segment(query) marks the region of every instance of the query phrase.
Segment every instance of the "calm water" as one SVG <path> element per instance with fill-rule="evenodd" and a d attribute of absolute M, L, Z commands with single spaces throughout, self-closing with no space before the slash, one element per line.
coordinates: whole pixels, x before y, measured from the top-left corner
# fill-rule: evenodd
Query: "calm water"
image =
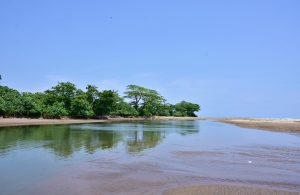
<path fill-rule="evenodd" d="M 181 184 L 195 184 L 203 182 L 222 183 L 236 183 L 246 185 L 254 185 L 271 188 L 300 191 L 300 136 L 296 134 L 281 133 L 242 128 L 230 125 L 205 121 L 155 121 L 153 122 L 133 122 L 90 124 L 62 125 L 0 128 L 0 194 L 45 194 L 70 193 L 87 188 L 98 188 L 108 190 L 110 184 L 116 181 L 127 186 L 134 185 L 154 193 L 153 189 L 164 188 Z M 120 191 L 123 189 L 115 189 L 114 193 Z M 152 183 L 156 187 L 151 189 Z"/>

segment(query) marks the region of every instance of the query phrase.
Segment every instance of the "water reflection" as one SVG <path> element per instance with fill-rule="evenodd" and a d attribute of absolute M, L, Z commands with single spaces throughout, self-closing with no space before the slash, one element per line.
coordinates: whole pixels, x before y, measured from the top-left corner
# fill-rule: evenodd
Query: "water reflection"
<path fill-rule="evenodd" d="M 152 148 L 159 144 L 164 137 L 165 139 L 165 132 L 157 131 L 135 131 L 132 137 L 131 137 L 132 139 L 127 141 L 127 151 L 130 153 L 138 153 L 148 148 Z"/>
<path fill-rule="evenodd" d="M 0 155 L 4 155 L 8 153 L 12 150 L 25 149 L 39 148 L 41 147 L 50 150 L 58 156 L 63 157 L 70 157 L 73 153 L 82 149 L 91 154 L 98 150 L 103 150 L 116 148 L 121 142 L 128 153 L 139 153 L 146 149 L 156 147 L 169 133 L 177 133 L 181 135 L 185 135 L 199 132 L 197 121 L 164 121 L 152 122 L 148 122 L 134 123 L 114 123 L 92 124 L 70 125 L 37 126 L 18 127 L 4 128 L 0 128 Z"/>

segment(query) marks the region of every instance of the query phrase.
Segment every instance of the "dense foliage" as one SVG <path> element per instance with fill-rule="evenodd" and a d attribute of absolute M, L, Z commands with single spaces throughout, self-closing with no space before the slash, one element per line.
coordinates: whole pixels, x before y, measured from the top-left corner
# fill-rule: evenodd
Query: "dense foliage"
<path fill-rule="evenodd" d="M 59 82 L 59 84 L 44 92 L 33 93 L 25 92 L 21 93 L 16 90 L 4 86 L 0 86 L 0 116 L 7 117 L 25 117 L 36 118 L 40 117 L 49 118 L 71 117 L 76 118 L 96 118 L 104 116 L 116 116 L 131 117 L 142 116 L 146 117 L 157 116 L 196 116 L 195 112 L 200 111 L 200 105 L 184 101 L 174 105 L 167 103 L 164 97 L 159 94 L 156 90 L 149 89 L 135 85 L 128 85 L 123 99 L 117 92 L 118 91 L 108 90 L 99 91 L 96 86 L 90 85 L 86 86 L 86 91 L 77 88 L 73 83 L 67 82 Z M 128 98 L 129 104 L 124 100 Z"/>

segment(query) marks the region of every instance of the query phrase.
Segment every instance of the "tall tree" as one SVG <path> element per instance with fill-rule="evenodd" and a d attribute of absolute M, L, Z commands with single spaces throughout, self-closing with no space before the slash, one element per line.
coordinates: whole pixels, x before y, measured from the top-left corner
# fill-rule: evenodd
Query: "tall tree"
<path fill-rule="evenodd" d="M 159 115 L 159 111 L 162 107 L 165 101 L 165 100 L 157 91 L 149 89 L 142 99 L 143 99 L 143 102 L 141 107 L 140 110 L 142 114 L 142 115 L 147 116 L 152 116 Z"/>
<path fill-rule="evenodd" d="M 131 104 L 136 108 L 134 109 L 138 110 L 140 103 L 147 92 L 148 89 L 145 88 L 140 86 L 134 85 L 128 85 L 126 90 L 128 91 L 125 91 L 125 98 L 127 98 L 131 99 Z"/>
<path fill-rule="evenodd" d="M 95 101 L 98 97 L 98 94 L 99 92 L 96 86 L 92 85 L 87 85 L 86 89 L 87 91 L 86 90 L 87 97 L 87 101 L 88 99 L 89 103 L 93 105 Z"/>
<path fill-rule="evenodd" d="M 148 89 L 140 86 L 134 85 L 128 85 L 127 87 L 127 91 L 124 93 L 126 94 L 125 98 L 127 98 L 131 99 L 131 103 L 134 107 L 135 109 L 139 111 L 140 115 L 146 116 L 150 116 L 157 115 L 158 113 L 158 108 L 165 101 L 164 97 L 159 94 L 156 90 Z"/>

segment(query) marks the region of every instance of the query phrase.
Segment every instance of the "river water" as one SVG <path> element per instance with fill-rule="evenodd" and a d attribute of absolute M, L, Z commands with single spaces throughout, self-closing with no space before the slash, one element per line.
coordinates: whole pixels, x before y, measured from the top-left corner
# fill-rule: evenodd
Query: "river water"
<path fill-rule="evenodd" d="M 220 184 L 246 186 L 300 192 L 300 135 L 243 128 L 232 125 L 206 121 L 147 121 L 145 122 L 122 122 L 91 124 L 32 126 L 0 128 L 0 194 L 119 194 L 158 194 L 170 188 L 202 184 Z"/>

